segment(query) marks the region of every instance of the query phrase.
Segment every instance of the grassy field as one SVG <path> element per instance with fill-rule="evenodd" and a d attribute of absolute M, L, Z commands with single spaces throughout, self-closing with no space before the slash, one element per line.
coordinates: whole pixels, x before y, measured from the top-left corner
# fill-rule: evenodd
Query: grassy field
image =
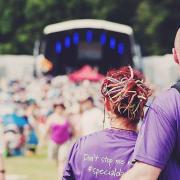
<path fill-rule="evenodd" d="M 5 159 L 5 164 L 7 172 L 7 175 L 17 175 L 23 176 L 25 177 L 21 179 L 28 180 L 56 180 L 58 179 L 57 174 L 57 168 L 55 162 L 49 161 L 45 158 L 40 156 L 36 156 L 32 157 L 14 157 Z"/>

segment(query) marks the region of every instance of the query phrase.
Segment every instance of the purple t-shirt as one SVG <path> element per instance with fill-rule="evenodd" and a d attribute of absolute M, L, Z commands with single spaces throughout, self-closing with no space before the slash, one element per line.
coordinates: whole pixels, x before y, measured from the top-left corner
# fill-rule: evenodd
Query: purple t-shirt
<path fill-rule="evenodd" d="M 134 154 L 136 160 L 143 162 L 162 169 L 162 172 L 159 179 L 166 180 L 178 179 L 176 178 L 180 176 L 180 93 L 176 89 L 172 88 L 163 93 L 155 99 L 148 111 L 145 118 L 139 134 Z"/>
<path fill-rule="evenodd" d="M 105 129 L 105 130 L 83 137 L 76 143 L 74 145 L 71 151 L 63 176 L 63 180 L 92 180 L 96 179 L 101 180 L 119 180 L 120 176 L 130 168 L 132 167 L 131 161 L 134 148 L 137 137 L 137 133 L 132 131 L 121 130 L 111 129 Z"/>
<path fill-rule="evenodd" d="M 65 124 L 52 124 L 51 127 L 51 139 L 54 143 L 58 144 L 62 144 L 67 141 L 70 137 L 70 135 L 69 130 L 70 126 L 68 122 L 63 123 Z"/>

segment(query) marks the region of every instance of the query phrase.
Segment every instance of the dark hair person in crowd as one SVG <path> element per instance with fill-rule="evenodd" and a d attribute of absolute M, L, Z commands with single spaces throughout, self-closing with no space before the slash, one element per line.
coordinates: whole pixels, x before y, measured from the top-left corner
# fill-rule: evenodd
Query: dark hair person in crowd
<path fill-rule="evenodd" d="M 107 75 L 102 85 L 102 94 L 104 98 L 104 102 L 105 108 L 108 114 L 111 121 L 111 128 L 100 131 L 83 137 L 78 141 L 74 145 L 71 150 L 67 164 L 65 168 L 63 176 L 63 180 L 80 180 L 84 179 L 88 180 L 92 179 L 105 180 L 119 179 L 123 173 L 127 171 L 132 166 L 131 162 L 135 144 L 137 137 L 137 125 L 139 121 L 144 115 L 143 109 L 148 99 L 151 94 L 151 90 L 146 86 L 144 78 L 142 74 L 138 70 L 133 70 L 130 66 L 126 66 L 115 70 L 110 70 Z"/>
<path fill-rule="evenodd" d="M 139 135 L 135 149 L 134 157 L 137 162 L 135 164 L 132 169 L 123 176 L 122 180 L 132 180 L 136 179 L 141 180 L 154 180 L 158 179 L 163 180 L 169 180 L 180 179 L 180 108 L 180 92 L 175 88 L 170 88 L 164 92 L 159 95 L 154 101 L 148 111 L 141 129 Z M 174 60 L 180 68 L 180 27 L 176 35 L 173 51 Z M 180 87 L 180 83 L 175 85 L 178 85 L 176 86 Z"/>

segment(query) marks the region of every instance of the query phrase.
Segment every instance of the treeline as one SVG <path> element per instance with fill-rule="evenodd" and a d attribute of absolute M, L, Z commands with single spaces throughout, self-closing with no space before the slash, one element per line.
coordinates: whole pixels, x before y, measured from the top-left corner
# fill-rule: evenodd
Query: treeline
<path fill-rule="evenodd" d="M 40 38 L 43 29 L 46 25 L 66 20 L 82 18 L 89 18 L 104 19 L 132 26 L 135 32 L 136 41 L 141 45 L 143 55 L 158 54 L 171 53 L 171 49 L 173 45 L 174 36 L 177 29 L 180 25 L 180 0 L 105 0 L 0 0 L 0 54 L 32 54 L 34 44 L 35 40 Z"/>

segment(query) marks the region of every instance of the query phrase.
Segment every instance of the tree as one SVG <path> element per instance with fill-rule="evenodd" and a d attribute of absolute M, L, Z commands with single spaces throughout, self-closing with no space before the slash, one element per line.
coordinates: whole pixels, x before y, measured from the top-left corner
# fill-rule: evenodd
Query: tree
<path fill-rule="evenodd" d="M 173 45 L 173 39 L 179 23 L 180 15 L 179 11 L 180 7 L 180 0 L 161 0 L 157 1 L 153 0 L 113 0 L 109 1 L 101 0 L 25 0 L 0 0 L 0 53 L 21 54 L 32 54 L 34 42 L 41 37 L 43 29 L 46 25 L 72 19 L 87 18 L 104 19 L 129 25 L 133 27 L 135 31 L 135 35 L 142 48 L 144 55 L 170 53 Z"/>
<path fill-rule="evenodd" d="M 24 5 L 24 1 L 18 0 L 20 1 L 6 0 L 6 2 L 0 1 L 0 28 L 0 52 L 3 53 L 16 53 L 19 48 L 18 46 L 18 42 L 19 42 L 16 37 L 17 34 L 20 26 L 24 23 L 25 23 L 24 15 L 22 11 Z"/>
<path fill-rule="evenodd" d="M 134 27 L 137 37 L 141 45 L 143 51 L 145 55 L 154 54 L 160 54 L 171 53 L 171 48 L 173 47 L 173 43 L 175 35 L 175 33 L 177 30 L 180 21 L 180 14 L 178 13 L 180 8 L 180 2 L 175 0 L 174 1 L 170 0 L 157 1 L 153 0 L 143 0 L 139 5 L 135 22 Z"/>

